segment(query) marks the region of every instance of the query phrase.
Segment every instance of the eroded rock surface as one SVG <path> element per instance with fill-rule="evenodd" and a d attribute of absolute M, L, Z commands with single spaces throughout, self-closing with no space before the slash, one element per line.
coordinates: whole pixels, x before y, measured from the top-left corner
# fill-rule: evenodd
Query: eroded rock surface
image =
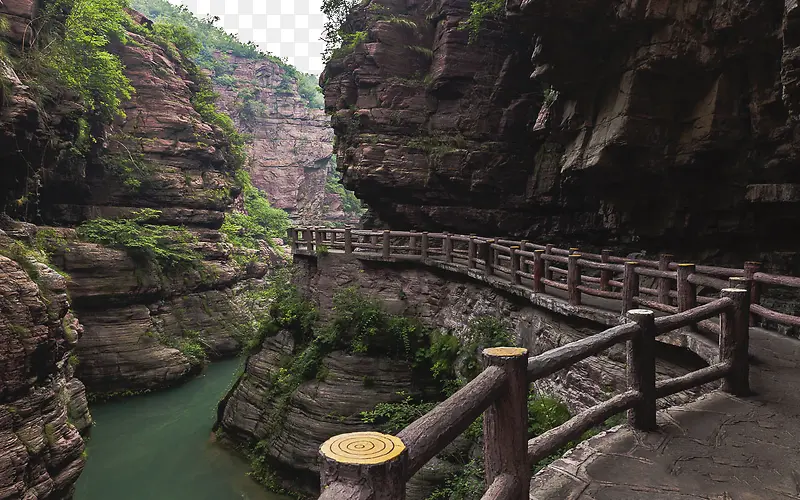
<path fill-rule="evenodd" d="M 508 1 L 512 15 L 500 21 L 488 20 L 472 45 L 463 26 L 470 9 L 470 0 L 411 2 L 375 0 L 350 17 L 349 29 L 366 32 L 366 42 L 329 63 L 321 79 L 340 147 L 338 153 L 346 184 L 372 207 L 376 221 L 396 228 L 447 229 L 466 234 L 514 234 L 540 241 L 670 251 L 683 257 L 735 262 L 754 259 L 798 271 L 795 255 L 768 254 L 797 246 L 796 159 L 798 149 L 797 6 L 780 0 L 716 2 Z M 542 92 L 552 86 L 557 94 Z"/>
<path fill-rule="evenodd" d="M 217 77 L 215 89 L 221 95 L 220 105 L 234 120 L 240 131 L 248 136 L 251 161 L 249 168 L 253 184 L 265 192 L 272 205 L 285 210 L 300 224 L 313 225 L 329 222 L 358 222 L 358 214 L 344 212 L 340 195 L 325 189 L 332 168 L 333 134 L 329 119 L 322 109 L 314 107 L 300 95 L 296 79 L 280 65 L 268 59 L 258 60 L 248 59 L 229 54 L 217 54 L 218 59 L 225 62 L 232 70 L 224 86 Z"/>
<path fill-rule="evenodd" d="M 73 377 L 73 350 L 82 332 L 82 327 L 69 310 L 66 280 L 48 267 L 31 261 L 23 266 L 0 254 L 0 498 L 18 498 L 57 499 L 70 498 L 73 485 L 85 465 L 84 444 L 79 432 L 91 425 L 83 384 Z M 0 232 L 0 247 L 7 248 L 10 239 Z"/>
<path fill-rule="evenodd" d="M 239 306 L 238 293 L 264 275 L 281 258 L 265 245 L 259 252 L 232 248 L 218 229 L 242 189 L 235 180 L 234 159 L 223 131 L 203 118 L 192 103 L 200 89 L 196 66 L 178 54 L 137 33 L 129 33 L 130 44 L 113 46 L 135 91 L 122 105 L 125 115 L 117 117 L 111 124 L 95 123 L 67 92 L 59 102 L 33 98 L 34 91 L 18 78 L 11 66 L 0 60 L 0 67 L 9 83 L 0 102 L 0 162 L 5 166 L 0 174 L 0 201 L 11 217 L 38 222 L 39 226 L 3 219 L 0 227 L 25 245 L 36 246 L 47 240 L 53 264 L 70 275 L 68 286 L 76 313 L 85 326 L 85 334 L 77 350 L 79 376 L 91 391 L 107 392 L 155 388 L 174 383 L 193 371 L 193 359 L 180 349 L 187 338 L 195 339 L 211 357 L 231 356 L 241 349 L 242 329 L 250 327 L 252 313 Z M 79 240 L 73 227 L 89 219 L 123 217 L 143 208 L 161 211 L 151 222 L 185 227 L 198 241 L 189 245 L 201 256 L 194 265 L 172 268 L 151 259 L 134 259 L 129 251 Z M 0 6 L 0 17 L 5 15 L 14 2 Z M 149 24 L 148 20 L 134 13 L 138 23 Z M 97 140 L 88 142 L 87 132 Z"/>

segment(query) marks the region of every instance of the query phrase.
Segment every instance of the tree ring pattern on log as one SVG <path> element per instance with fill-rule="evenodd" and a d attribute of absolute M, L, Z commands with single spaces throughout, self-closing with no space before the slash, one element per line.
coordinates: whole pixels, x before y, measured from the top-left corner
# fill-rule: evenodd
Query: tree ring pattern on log
<path fill-rule="evenodd" d="M 527 355 L 528 351 L 526 348 L 512 347 L 496 347 L 492 348 L 488 348 L 483 350 L 483 354 L 486 356 L 499 357 L 514 357 L 518 356 Z"/>
<path fill-rule="evenodd" d="M 320 448 L 321 453 L 327 458 L 340 463 L 357 464 L 381 464 L 397 458 L 405 450 L 405 446 L 398 437 L 375 432 L 356 432 L 334 436 L 326 441 Z"/>

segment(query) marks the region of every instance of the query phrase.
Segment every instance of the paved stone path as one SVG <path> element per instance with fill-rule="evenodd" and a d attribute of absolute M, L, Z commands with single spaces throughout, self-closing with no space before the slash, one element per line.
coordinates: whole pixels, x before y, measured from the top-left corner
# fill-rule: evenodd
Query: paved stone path
<path fill-rule="evenodd" d="M 623 426 L 590 439 L 533 478 L 530 495 L 531 500 L 631 500 L 635 499 L 664 500 L 706 499 L 711 500 L 800 499 L 800 341 L 753 327 L 751 331 L 751 385 L 754 395 L 739 398 L 719 392 L 711 393 L 688 405 L 663 411 L 659 416 L 660 431 L 652 433 L 639 432 Z"/>

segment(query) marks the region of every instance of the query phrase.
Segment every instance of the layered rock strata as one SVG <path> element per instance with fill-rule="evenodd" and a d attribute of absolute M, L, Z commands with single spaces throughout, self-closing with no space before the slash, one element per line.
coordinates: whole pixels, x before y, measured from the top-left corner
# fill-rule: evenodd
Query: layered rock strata
<path fill-rule="evenodd" d="M 219 229 L 241 189 L 235 180 L 231 148 L 220 129 L 201 116 L 192 103 L 200 91 L 197 69 L 172 48 L 162 46 L 137 33 L 128 33 L 130 43 L 113 46 L 135 91 L 131 99 L 121 103 L 124 114 L 108 125 L 94 120 L 67 91 L 58 103 L 36 95 L 15 73 L 9 62 L 0 61 L 7 82 L 0 104 L 0 162 L 4 165 L 0 198 L 9 215 L 38 222 L 40 227 L 5 220 L 1 227 L 21 241 L 33 245 L 40 234 L 47 234 L 53 263 L 70 275 L 69 286 L 75 312 L 85 326 L 85 334 L 77 349 L 79 377 L 92 391 L 107 392 L 157 388 L 175 382 L 192 372 L 195 359 L 178 349 L 187 338 L 198 342 L 210 357 L 234 355 L 240 351 L 243 329 L 252 328 L 250 312 L 237 305 L 237 295 L 280 259 L 265 245 L 261 251 L 239 250 L 226 243 Z M 152 223 L 185 227 L 197 241 L 186 246 L 200 255 L 196 264 L 171 270 L 152 259 L 135 259 L 128 251 L 79 240 L 71 227 L 89 219 L 125 217 L 142 208 L 159 210 Z M 133 13 L 138 23 L 147 25 L 150 21 Z M 0 17 L 7 13 L 7 4 L 0 6 Z"/>
<path fill-rule="evenodd" d="M 84 330 L 69 308 L 66 280 L 52 269 L 33 260 L 23 259 L 21 264 L 8 258 L 0 250 L 0 498 L 30 498 L 58 500 L 71 497 L 73 486 L 85 464 L 84 444 L 79 432 L 92 424 L 83 384 L 73 376 L 75 361 L 73 351 Z M 0 249 L 6 250 L 11 240 L 0 230 Z"/>
<path fill-rule="evenodd" d="M 252 60 L 231 54 L 218 54 L 217 58 L 232 70 L 224 79 L 216 76 L 215 90 L 221 95 L 220 107 L 233 118 L 239 130 L 248 137 L 251 162 L 248 168 L 254 185 L 264 191 L 273 206 L 286 210 L 298 224 L 312 225 L 328 222 L 357 222 L 358 214 L 344 212 L 340 195 L 325 188 L 332 170 L 333 132 L 326 114 L 300 95 L 296 77 L 288 73 L 283 65 L 269 59 Z"/>
<path fill-rule="evenodd" d="M 682 257 L 736 263 L 759 258 L 778 269 L 798 270 L 794 251 L 800 198 L 796 197 L 797 113 L 797 5 L 780 1 L 709 3 L 696 2 L 508 1 L 509 16 L 485 21 L 473 44 L 465 27 L 470 0 L 415 2 L 376 0 L 356 10 L 345 28 L 364 32 L 364 42 L 329 62 L 321 80 L 339 143 L 338 153 L 346 184 L 374 209 L 375 223 L 397 227 L 498 235 L 511 234 L 545 242 L 670 251 Z"/>

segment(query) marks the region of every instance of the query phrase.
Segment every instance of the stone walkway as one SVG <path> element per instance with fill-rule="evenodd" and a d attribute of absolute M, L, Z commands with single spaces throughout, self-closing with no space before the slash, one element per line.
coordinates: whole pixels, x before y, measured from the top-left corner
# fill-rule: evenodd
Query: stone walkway
<path fill-rule="evenodd" d="M 622 426 L 590 439 L 533 478 L 530 493 L 531 500 L 631 500 L 635 499 L 664 500 L 706 499 L 711 500 L 800 499 L 800 345 L 800 341 L 753 327 L 751 331 L 751 385 L 754 395 L 741 399 L 716 391 L 691 404 L 662 411 L 659 416 L 660 431 L 652 433 L 639 432 Z"/>

